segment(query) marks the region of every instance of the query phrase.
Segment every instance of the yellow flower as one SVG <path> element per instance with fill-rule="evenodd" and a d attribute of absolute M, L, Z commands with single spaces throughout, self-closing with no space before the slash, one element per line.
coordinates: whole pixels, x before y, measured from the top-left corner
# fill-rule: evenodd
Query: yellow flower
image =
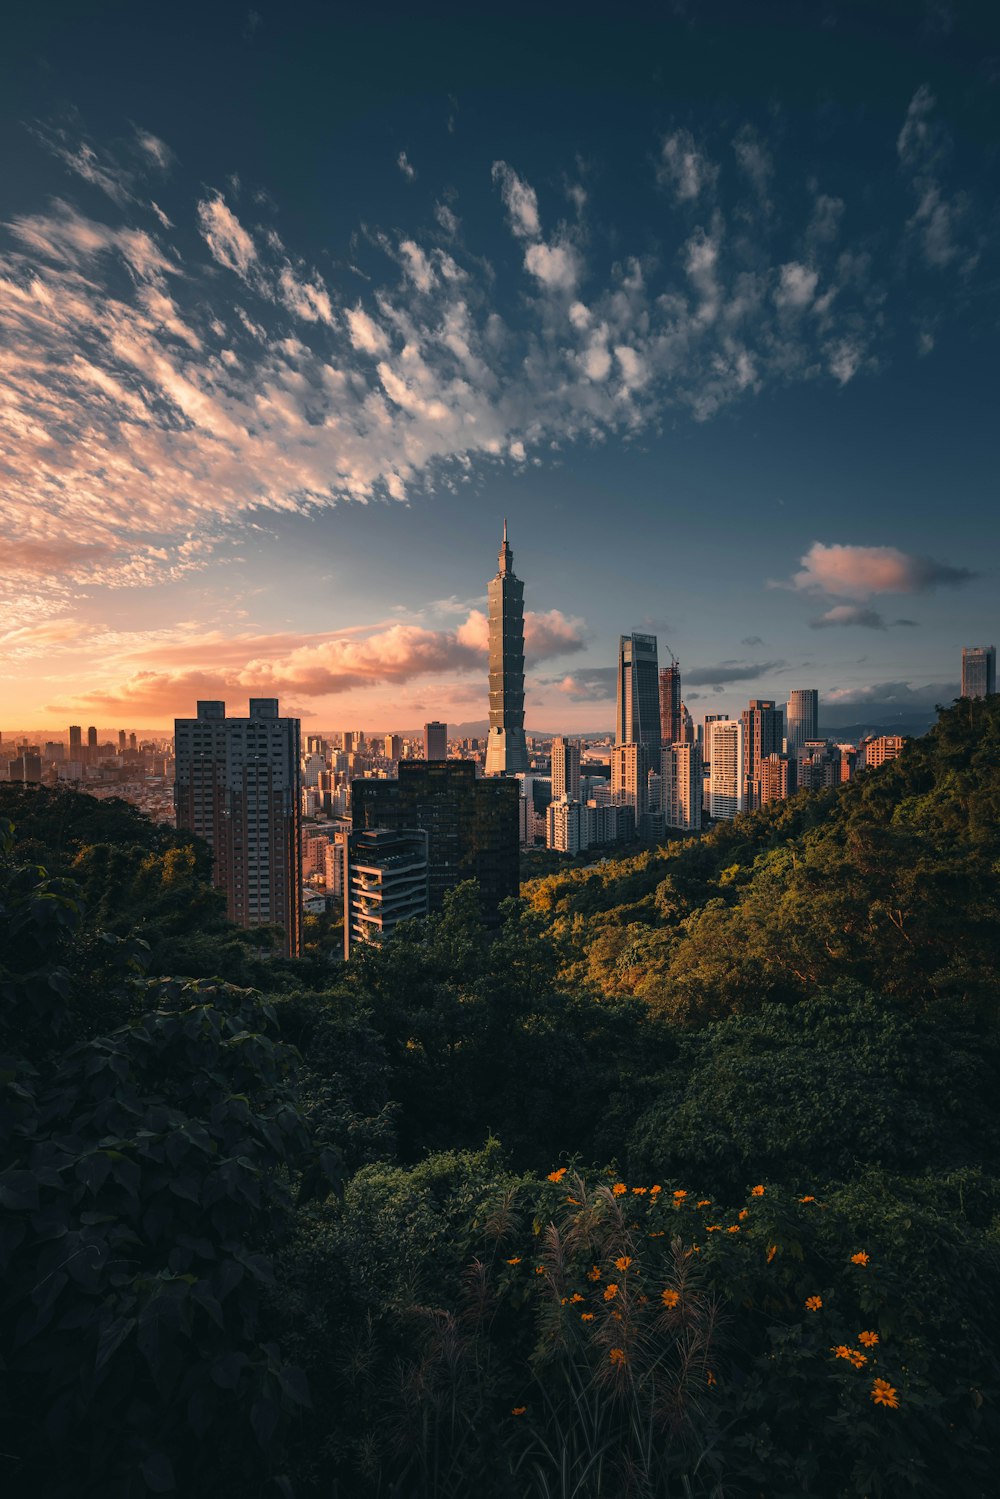
<path fill-rule="evenodd" d="M 570 1299 L 571 1304 L 577 1304 L 583 1301 L 585 1297 L 580 1293 L 574 1293 L 569 1299 Z"/>
<path fill-rule="evenodd" d="M 609 1355 L 610 1362 L 616 1366 L 623 1366 L 626 1362 L 626 1356 L 624 1350 L 618 1347 L 615 1347 L 610 1350 Z"/>
<path fill-rule="evenodd" d="M 873 1331 L 861 1331 L 858 1336 L 859 1340 L 865 1347 L 872 1348 L 876 1346 L 879 1342 L 879 1336 Z"/>
<path fill-rule="evenodd" d="M 805 1302 L 806 1309 L 813 1311 L 818 1311 L 823 1305 L 822 1297 L 814 1295 L 807 1298 Z"/>
<path fill-rule="evenodd" d="M 669 1309 L 675 1308 L 678 1304 L 680 1299 L 679 1293 L 676 1289 L 669 1288 L 662 1290 L 661 1299 L 665 1307 Z"/>
<path fill-rule="evenodd" d="M 741 1231 L 739 1224 L 729 1226 L 727 1230 L 728 1233 L 736 1233 Z"/>
<path fill-rule="evenodd" d="M 772 1262 L 778 1251 L 778 1245 L 772 1245 L 768 1247 L 766 1259 L 768 1264 Z"/>
<path fill-rule="evenodd" d="M 688 1194 L 686 1190 L 682 1189 L 678 1189 L 673 1192 L 674 1199 L 679 1202 L 684 1200 Z"/>
<path fill-rule="evenodd" d="M 650 1189 L 650 1195 L 657 1195 L 661 1193 L 662 1189 L 660 1185 L 654 1184 Z"/>
<path fill-rule="evenodd" d="M 554 1183 L 560 1183 L 567 1171 L 567 1167 L 562 1167 L 548 1174 L 547 1180 Z"/>
<path fill-rule="evenodd" d="M 632 1262 L 631 1256 L 622 1255 L 615 1260 L 615 1268 L 622 1272 L 627 1271 Z"/>
<path fill-rule="evenodd" d="M 624 1195 L 627 1191 L 627 1185 L 621 1182 L 613 1184 L 612 1191 L 615 1196 L 619 1196 Z"/>
<path fill-rule="evenodd" d="M 606 1287 L 603 1294 L 605 1301 L 610 1301 L 614 1299 L 618 1292 L 618 1285 L 615 1283 L 609 1283 Z"/>
<path fill-rule="evenodd" d="M 800 1203 L 812 1203 L 816 1201 L 815 1197 L 811 1195 L 803 1196 L 799 1199 Z"/>
<path fill-rule="evenodd" d="M 586 1322 L 594 1320 L 594 1314 L 589 1312 L 581 1313 L 581 1321 Z"/>
<path fill-rule="evenodd" d="M 895 1409 L 898 1408 L 899 1403 L 897 1390 L 887 1381 L 880 1379 L 875 1379 L 871 1393 L 873 1403 Z"/>
<path fill-rule="evenodd" d="M 869 1255 L 864 1251 L 859 1251 L 851 1256 L 851 1263 L 861 1266 L 867 1266 L 869 1262 Z"/>
<path fill-rule="evenodd" d="M 601 1279 L 602 1272 L 595 1264 L 587 1274 L 588 1280 L 595 1283 Z"/>
<path fill-rule="evenodd" d="M 520 1416 L 526 1413 L 526 1406 L 520 1406 L 512 1408 L 511 1414 L 515 1416 Z"/>
<path fill-rule="evenodd" d="M 766 1193 L 763 1184 L 754 1186 L 751 1190 L 751 1195 L 755 1197 L 761 1197 Z"/>
<path fill-rule="evenodd" d="M 521 1263 L 521 1257 L 515 1256 L 507 1259 L 506 1263 L 513 1266 Z"/>

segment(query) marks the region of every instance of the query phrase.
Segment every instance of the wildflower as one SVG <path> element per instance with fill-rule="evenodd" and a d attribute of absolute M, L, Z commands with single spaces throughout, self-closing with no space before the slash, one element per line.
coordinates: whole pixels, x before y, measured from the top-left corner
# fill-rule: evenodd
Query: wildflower
<path fill-rule="evenodd" d="M 511 1413 L 514 1416 L 520 1416 L 526 1413 L 526 1406 L 513 1407 Z"/>
<path fill-rule="evenodd" d="M 610 1361 L 613 1365 L 621 1367 L 626 1363 L 626 1356 L 624 1350 L 618 1347 L 614 1347 L 609 1352 L 609 1357 Z"/>
<path fill-rule="evenodd" d="M 683 1201 L 688 1195 L 687 1191 L 683 1189 L 678 1189 L 673 1192 L 674 1199 L 679 1202 Z"/>
<path fill-rule="evenodd" d="M 662 1189 L 660 1185 L 654 1184 L 650 1189 L 650 1195 L 657 1195 L 661 1193 Z"/>
<path fill-rule="evenodd" d="M 874 1348 L 879 1342 L 878 1334 L 872 1331 L 861 1331 L 858 1336 L 859 1341 L 867 1348 Z"/>
<path fill-rule="evenodd" d="M 601 1279 L 602 1272 L 595 1264 L 587 1274 L 587 1279 L 595 1283 Z"/>
<path fill-rule="evenodd" d="M 576 1292 L 569 1299 L 572 1304 L 578 1304 L 584 1300 L 583 1294 Z"/>
<path fill-rule="evenodd" d="M 736 1233 L 741 1231 L 739 1224 L 729 1226 L 727 1230 L 728 1233 Z"/>
<path fill-rule="evenodd" d="M 605 1301 L 610 1301 L 614 1299 L 618 1292 L 618 1285 L 615 1283 L 609 1283 L 604 1290 L 603 1296 Z"/>
<path fill-rule="evenodd" d="M 515 1256 L 507 1259 L 506 1263 L 509 1265 L 515 1266 L 521 1263 L 521 1257 Z"/>
<path fill-rule="evenodd" d="M 751 1190 L 751 1195 L 755 1197 L 761 1197 L 766 1193 L 763 1184 L 754 1186 Z"/>
<path fill-rule="evenodd" d="M 871 1397 L 874 1403 L 894 1409 L 898 1408 L 899 1403 L 897 1390 L 887 1381 L 882 1379 L 875 1379 L 871 1393 Z"/>
<path fill-rule="evenodd" d="M 772 1262 L 778 1251 L 778 1245 L 772 1245 L 768 1247 L 766 1258 L 768 1265 Z"/>
<path fill-rule="evenodd" d="M 851 1263 L 861 1266 L 867 1266 L 869 1263 L 869 1255 L 864 1251 L 859 1251 L 851 1256 Z"/>
<path fill-rule="evenodd" d="M 612 1318 L 620 1322 L 622 1319 L 622 1314 L 617 1310 L 611 1312 Z"/>
<path fill-rule="evenodd" d="M 632 1190 L 633 1195 L 641 1196 L 647 1194 L 647 1188 L 643 1187 L 633 1187 Z"/>
<path fill-rule="evenodd" d="M 594 1314 L 589 1312 L 581 1313 L 581 1321 L 585 1322 L 589 1322 L 594 1320 Z"/>
<path fill-rule="evenodd" d="M 708 1386 L 711 1387 L 716 1384 L 716 1376 L 712 1370 L 708 1370 L 706 1373 L 706 1381 Z"/>
<path fill-rule="evenodd" d="M 811 1195 L 806 1195 L 799 1198 L 800 1203 L 812 1203 L 816 1201 L 815 1197 Z"/>
<path fill-rule="evenodd" d="M 627 1271 L 632 1262 L 631 1256 L 624 1255 L 619 1257 L 615 1261 L 615 1268 L 622 1272 Z"/>
<path fill-rule="evenodd" d="M 669 1288 L 662 1290 L 661 1299 L 665 1307 L 669 1309 L 675 1308 L 678 1304 L 680 1299 L 679 1293 L 676 1289 Z"/>
<path fill-rule="evenodd" d="M 721 1225 L 711 1225 L 706 1227 L 706 1232 L 716 1232 L 721 1231 Z"/>
<path fill-rule="evenodd" d="M 855 1368 L 860 1369 L 868 1362 L 867 1357 L 858 1350 L 852 1348 L 848 1353 L 848 1357 Z"/>
<path fill-rule="evenodd" d="M 831 1351 L 838 1359 L 851 1360 L 852 1350 L 846 1345 L 837 1345 L 831 1347 Z"/>
<path fill-rule="evenodd" d="M 567 1171 L 567 1167 L 562 1167 L 548 1174 L 547 1180 L 554 1183 L 558 1183 L 561 1182 Z"/>
<path fill-rule="evenodd" d="M 813 1311 L 817 1311 L 822 1308 L 823 1304 L 822 1298 L 816 1294 L 807 1298 L 805 1302 L 806 1309 Z"/>
<path fill-rule="evenodd" d="M 544 1265 L 540 1265 L 535 1267 L 535 1275 L 542 1275 L 545 1273 L 545 1269 Z"/>
<path fill-rule="evenodd" d="M 711 1205 L 711 1199 L 703 1199 L 696 1202 L 696 1207 L 700 1208 L 705 1207 Z"/>
<path fill-rule="evenodd" d="M 739 1211 L 738 1217 L 741 1222 L 745 1220 L 749 1215 L 748 1209 L 744 1208 Z"/>
<path fill-rule="evenodd" d="M 613 1184 L 612 1190 L 614 1196 L 623 1196 L 627 1191 L 627 1185 L 621 1182 Z"/>

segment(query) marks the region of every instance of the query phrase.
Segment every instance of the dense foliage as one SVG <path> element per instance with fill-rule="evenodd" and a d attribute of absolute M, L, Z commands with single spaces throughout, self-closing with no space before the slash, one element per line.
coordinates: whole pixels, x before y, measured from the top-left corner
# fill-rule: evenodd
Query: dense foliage
<path fill-rule="evenodd" d="M 835 792 L 801 796 L 691 840 L 530 881 L 495 939 L 481 929 L 474 888 L 458 887 L 440 916 L 403 928 L 386 948 L 333 963 L 318 933 L 304 960 L 278 958 L 272 932 L 228 925 L 201 845 L 134 812 L 69 791 L 0 787 L 0 1416 L 3 1492 L 47 1496 L 245 1495 L 620 1496 L 991 1494 L 1000 1423 L 1000 1104 L 996 1098 L 1000 877 L 1000 699 L 956 705 L 899 759 Z"/>

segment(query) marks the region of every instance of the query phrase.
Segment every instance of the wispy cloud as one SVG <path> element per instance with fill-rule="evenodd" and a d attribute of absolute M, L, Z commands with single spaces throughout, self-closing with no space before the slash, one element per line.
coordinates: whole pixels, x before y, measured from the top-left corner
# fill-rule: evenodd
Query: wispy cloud
<path fill-rule="evenodd" d="M 406 152 L 401 150 L 398 155 L 397 160 L 398 169 L 407 181 L 412 182 L 416 180 L 417 174 L 416 170 L 409 160 Z"/>
<path fill-rule="evenodd" d="M 770 673 L 781 671 L 789 665 L 783 658 L 769 661 L 752 663 L 736 661 L 727 661 L 714 665 L 696 668 L 683 673 L 682 679 L 684 687 L 701 685 L 719 687 L 733 683 L 756 680 Z"/>

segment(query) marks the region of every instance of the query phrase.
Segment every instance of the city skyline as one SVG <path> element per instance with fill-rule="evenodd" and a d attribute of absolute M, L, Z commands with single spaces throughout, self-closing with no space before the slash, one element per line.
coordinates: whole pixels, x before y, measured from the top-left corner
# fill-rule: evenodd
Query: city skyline
<path fill-rule="evenodd" d="M 535 29 L 544 85 L 508 39 L 493 35 L 505 68 L 486 88 L 490 50 L 473 20 L 420 37 L 404 9 L 351 23 L 355 62 L 333 90 L 309 89 L 323 58 L 339 54 L 338 15 L 220 6 L 192 48 L 198 13 L 182 4 L 170 40 L 145 15 L 67 15 L 58 29 L 19 14 L 4 65 L 0 131 L 11 167 L 0 195 L 0 336 L 8 352 L 0 409 L 6 536 L 0 559 L 0 690 L 5 728 L 48 736 L 71 723 L 156 732 L 199 700 L 277 696 L 308 732 L 351 724 L 388 731 L 487 719 L 488 626 L 483 571 L 506 513 L 525 585 L 527 733 L 599 732 L 615 723 L 615 646 L 621 634 L 650 634 L 681 661 L 684 698 L 695 719 L 815 687 L 823 727 L 924 715 L 959 692 L 962 648 L 996 640 L 995 213 L 988 187 L 996 162 L 997 93 L 979 59 L 990 54 L 973 18 L 936 33 L 925 16 L 858 16 L 843 4 L 774 45 L 767 25 L 726 31 L 738 7 L 685 7 L 607 48 L 544 19 Z M 595 78 L 615 107 L 594 113 Z"/>

